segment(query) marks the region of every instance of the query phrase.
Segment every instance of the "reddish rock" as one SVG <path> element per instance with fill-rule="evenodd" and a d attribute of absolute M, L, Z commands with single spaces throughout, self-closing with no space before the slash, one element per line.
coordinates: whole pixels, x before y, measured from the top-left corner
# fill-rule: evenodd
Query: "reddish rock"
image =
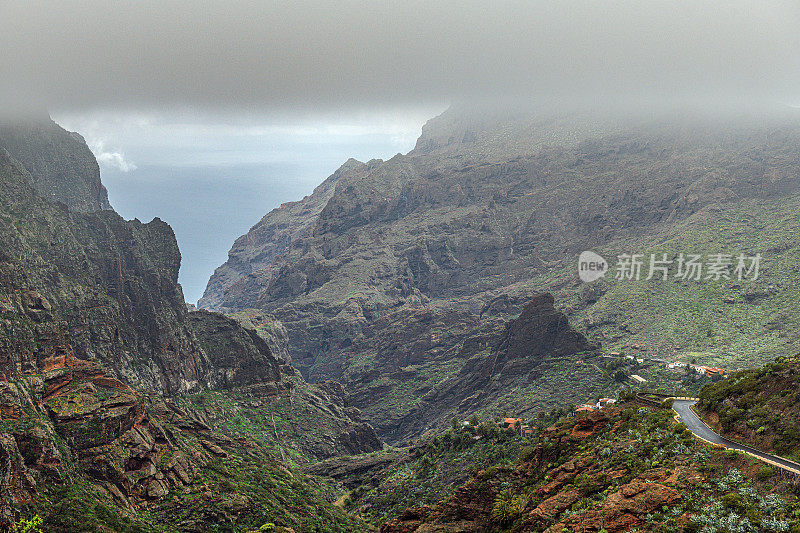
<path fill-rule="evenodd" d="M 580 440 L 588 437 L 595 433 L 607 425 L 610 418 L 608 411 L 604 409 L 590 412 L 584 417 L 578 420 L 577 424 L 573 428 L 571 434 L 571 438 Z"/>
<path fill-rule="evenodd" d="M 553 496 L 547 499 L 537 506 L 534 510 L 530 512 L 529 517 L 534 523 L 539 523 L 543 524 L 557 516 L 570 507 L 576 502 L 581 499 L 581 494 L 576 490 L 569 490 L 571 491 L 560 492 Z"/>
<path fill-rule="evenodd" d="M 644 515 L 654 512 L 665 506 L 673 506 L 681 500 L 680 494 L 677 490 L 658 483 L 647 483 L 639 480 L 635 480 L 623 486 L 604 501 L 601 509 L 571 516 L 564 520 L 555 524 L 548 528 L 548 532 L 560 532 L 566 529 L 570 531 L 598 531 L 605 528 L 609 533 L 624 532 L 640 526 L 644 523 Z"/>

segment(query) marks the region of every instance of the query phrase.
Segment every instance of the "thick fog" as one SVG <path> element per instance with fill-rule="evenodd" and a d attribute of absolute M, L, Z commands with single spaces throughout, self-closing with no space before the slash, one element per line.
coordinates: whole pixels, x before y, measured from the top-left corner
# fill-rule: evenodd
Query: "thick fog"
<path fill-rule="evenodd" d="M 664 110 L 687 101 L 709 107 L 740 110 L 758 104 L 800 104 L 800 6 L 797 2 L 707 1 L 466 1 L 286 2 L 141 0 L 134 2 L 0 0 L 0 118 L 48 110 L 59 123 L 84 135 L 98 159 L 115 208 L 126 217 L 163 217 L 174 226 L 184 255 L 181 278 L 190 301 L 199 297 L 213 268 L 224 260 L 230 243 L 271 208 L 308 193 L 347 158 L 387 157 L 411 148 L 423 122 L 450 104 L 464 102 L 515 109 L 527 106 L 598 108 Z"/>
<path fill-rule="evenodd" d="M 741 102 L 765 99 L 790 103 L 800 100 L 800 6 L 797 2 L 707 1 L 495 1 L 268 2 L 80 1 L 25 1 L 0 2 L 0 91 L 6 111 L 34 107 L 61 110 L 180 107 L 285 110 L 357 109 L 482 98 L 499 99 L 660 100 L 695 98 Z"/>

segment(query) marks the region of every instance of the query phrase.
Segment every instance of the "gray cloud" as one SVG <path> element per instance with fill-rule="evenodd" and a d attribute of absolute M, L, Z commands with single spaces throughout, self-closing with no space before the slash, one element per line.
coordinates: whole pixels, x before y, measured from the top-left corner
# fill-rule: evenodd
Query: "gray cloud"
<path fill-rule="evenodd" d="M 167 0 L 127 2 L 0 1 L 0 98 L 5 108 L 46 106 L 52 109 L 204 107 L 271 110 L 362 109 L 478 98 L 530 99 L 547 98 L 583 99 L 676 98 L 800 101 L 800 11 L 798 2 L 712 1 L 494 1 L 270 2 L 176 2 Z"/>

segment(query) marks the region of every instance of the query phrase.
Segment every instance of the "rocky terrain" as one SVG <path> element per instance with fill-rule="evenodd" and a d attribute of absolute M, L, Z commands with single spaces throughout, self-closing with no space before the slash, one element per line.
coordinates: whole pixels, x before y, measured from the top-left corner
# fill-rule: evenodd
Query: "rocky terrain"
<path fill-rule="evenodd" d="M 571 405 L 621 388 L 600 345 L 672 355 L 685 351 L 713 362 L 725 350 L 749 347 L 749 360 L 725 351 L 727 362 L 763 359 L 794 347 L 798 241 L 798 134 L 793 120 L 752 122 L 694 119 L 660 122 L 597 118 L 509 117 L 451 111 L 429 123 L 413 152 L 388 161 L 348 162 L 307 198 L 271 212 L 233 247 L 230 260 L 214 276 L 203 304 L 227 312 L 188 311 L 177 278 L 181 259 L 173 232 L 164 221 L 126 221 L 108 208 L 93 158 L 81 159 L 86 143 L 47 122 L 4 126 L 0 135 L 0 525 L 38 514 L 48 531 L 371 531 L 402 532 L 463 531 L 788 531 L 799 513 L 795 484 L 751 457 L 706 446 L 673 420 L 671 410 L 640 406 L 624 394 L 622 404 L 574 418 Z M 709 423 L 728 435 L 795 458 L 800 445 L 794 416 L 797 361 L 782 359 L 760 370 L 747 371 L 702 389 L 700 405 Z M 574 256 L 581 249 L 663 251 L 723 245 L 771 256 L 760 280 L 697 286 L 680 279 L 646 286 L 606 279 L 585 286 L 575 278 Z M 496 425 L 499 414 L 523 417 L 531 432 L 507 432 Z M 407 447 L 386 448 L 380 437 Z"/>
<path fill-rule="evenodd" d="M 308 198 L 275 209 L 238 241 L 210 284 L 201 305 L 231 313 L 257 308 L 285 326 L 294 364 L 308 380 L 338 379 L 385 438 L 397 443 L 426 429 L 403 398 L 429 398 L 446 388 L 474 356 L 492 357 L 479 340 L 520 315 L 526 302 L 546 291 L 573 324 L 608 349 L 623 349 L 629 343 L 660 357 L 702 358 L 701 362 L 728 367 L 768 360 L 798 345 L 800 339 L 782 324 L 793 321 L 799 272 L 790 265 L 800 247 L 797 218 L 791 215 L 798 201 L 800 122 L 794 111 L 723 117 L 694 113 L 644 117 L 599 115 L 595 113 L 508 115 L 453 109 L 427 123 L 413 151 L 387 160 L 345 165 Z M 578 252 L 595 248 L 610 259 L 624 253 L 762 253 L 767 262 L 758 281 L 698 285 L 681 280 L 638 282 L 605 278 L 590 285 L 580 284 L 575 271 Z M 540 395 L 529 403 L 532 409 L 548 409 L 558 404 L 556 399 Z M 583 391 L 557 401 L 582 401 Z M 456 398 L 440 396 L 442 406 L 451 405 Z"/>
<path fill-rule="evenodd" d="M 4 523 L 35 512 L 44 519 L 46 530 L 63 531 L 209 531 L 212 525 L 235 523 L 255 529 L 264 524 L 276 522 L 306 530 L 323 525 L 329 531 L 352 531 L 362 529 L 357 520 L 331 506 L 315 483 L 298 477 L 264 448 L 242 436 L 214 431 L 199 414 L 183 409 L 175 399 L 144 394 L 111 377 L 98 364 L 70 357 L 42 372 L 29 374 L 9 382 L 0 382 L 0 404 L 3 410 L 0 425 L 0 496 L 3 503 L 1 519 Z M 286 500 L 295 503 L 290 509 L 283 504 Z"/>
<path fill-rule="evenodd" d="M 35 124 L 20 124 L 2 131 L 0 146 L 15 147 L 23 138 L 25 150 L 0 148 L 0 412 L 0 518 L 4 527 L 19 514 L 38 512 L 49 529 L 61 531 L 152 531 L 164 526 L 190 531 L 207 531 L 210 524 L 236 523 L 257 527 L 273 521 L 303 529 L 326 524 L 327 530 L 359 530 L 358 520 L 334 508 L 318 482 L 296 478 L 289 469 L 294 462 L 306 462 L 344 453 L 361 453 L 383 447 L 371 426 L 362 420 L 357 409 L 346 406 L 341 385 L 335 382 L 308 386 L 286 360 L 273 354 L 269 341 L 234 320 L 212 312 L 188 313 L 177 278 L 181 258 L 171 227 L 157 219 L 149 223 L 125 221 L 81 186 L 97 173 L 94 159 L 71 158 L 65 147 L 89 150 L 67 131 Z M 285 401 L 293 407 L 292 421 L 307 431 L 301 434 L 286 432 L 278 439 L 264 440 L 267 430 L 243 435 L 223 410 L 211 411 L 193 400 L 199 394 L 227 395 L 225 406 L 264 425 L 263 410 L 279 411 Z M 290 510 L 278 501 L 297 501 Z M 267 429 L 276 432 L 274 417 Z M 45 187 L 52 180 L 60 186 Z"/>
<path fill-rule="evenodd" d="M 406 418 L 402 423 L 407 434 L 389 433 L 390 438 L 400 439 L 423 433 L 427 430 L 444 426 L 454 417 L 463 420 L 476 413 L 486 412 L 497 413 L 505 411 L 521 414 L 532 414 L 548 403 L 540 396 L 543 389 L 551 400 L 560 405 L 570 405 L 572 399 L 595 396 L 605 384 L 609 388 L 613 384 L 609 378 L 585 379 L 584 373 L 598 353 L 597 347 L 570 326 L 565 315 L 555 309 L 553 297 L 547 293 L 532 298 L 525 306 L 519 317 L 492 330 L 483 330 L 481 334 L 467 337 L 456 355 L 462 366 L 417 399 L 406 401 L 412 407 L 411 411 L 398 407 L 397 412 Z M 547 379 L 555 375 L 554 366 L 569 365 L 573 373 L 567 392 L 558 392 Z M 369 402 L 364 396 L 375 396 L 379 394 L 369 387 L 357 387 L 352 393 L 354 403 Z M 407 370 L 402 376 L 396 376 L 404 388 L 413 386 L 415 374 Z M 379 411 L 367 408 L 366 412 L 378 417 Z M 600 372 L 595 368 L 589 372 Z M 397 420 L 392 416 L 390 422 Z"/>
<path fill-rule="evenodd" d="M 581 418 L 565 418 L 522 446 L 518 460 L 500 460 L 492 466 L 479 468 L 471 479 L 438 503 L 411 507 L 381 527 L 383 533 L 440 532 L 539 531 L 558 533 L 565 531 L 607 532 L 636 531 L 662 532 L 671 531 L 788 531 L 797 524 L 794 513 L 798 506 L 796 486 L 752 457 L 735 452 L 726 452 L 696 440 L 683 426 L 672 421 L 672 412 L 628 404 L 591 413 Z M 425 481 L 432 473 L 421 470 L 426 463 L 435 471 L 442 466 L 423 460 L 426 454 L 442 454 L 441 446 L 425 451 L 419 461 L 411 464 L 409 477 Z M 453 432 L 446 447 L 464 453 L 476 445 L 472 439 L 461 439 Z M 481 430 L 481 439 L 499 439 Z"/>
<path fill-rule="evenodd" d="M 229 253 L 228 261 L 216 270 L 209 281 L 208 287 L 203 298 L 197 303 L 201 308 L 216 309 L 223 305 L 223 293 L 231 286 L 242 287 L 241 292 L 247 292 L 246 286 L 256 281 L 250 279 L 251 275 L 259 276 L 258 272 L 270 266 L 278 255 L 282 254 L 299 236 L 303 234 L 316 219 L 334 192 L 336 183 L 342 175 L 363 165 L 359 162 L 351 158 L 314 190 L 312 194 L 297 202 L 285 203 L 278 209 L 267 214 L 245 235 L 236 240 Z M 242 303 L 239 308 L 252 307 Z"/>

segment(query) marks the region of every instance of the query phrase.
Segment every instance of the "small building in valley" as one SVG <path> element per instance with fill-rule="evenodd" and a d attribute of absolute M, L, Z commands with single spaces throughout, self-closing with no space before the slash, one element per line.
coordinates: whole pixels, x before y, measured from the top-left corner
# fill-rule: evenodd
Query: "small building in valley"
<path fill-rule="evenodd" d="M 502 419 L 497 425 L 502 429 L 508 429 L 519 430 L 522 423 L 522 419 L 512 418 L 506 418 Z"/>

